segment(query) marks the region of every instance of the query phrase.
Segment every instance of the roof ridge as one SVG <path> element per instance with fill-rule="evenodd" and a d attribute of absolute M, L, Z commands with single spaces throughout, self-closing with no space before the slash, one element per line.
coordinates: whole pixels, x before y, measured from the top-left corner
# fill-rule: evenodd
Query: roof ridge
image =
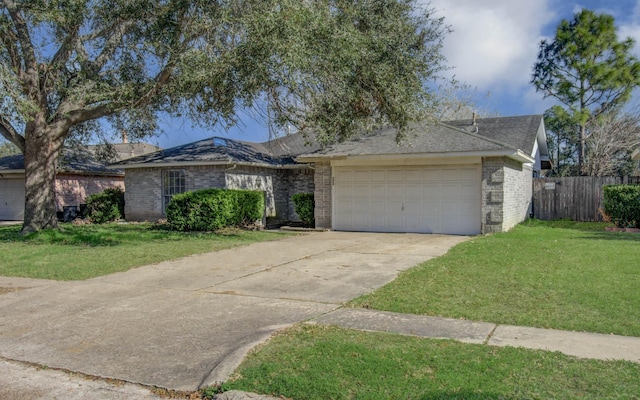
<path fill-rule="evenodd" d="M 491 143 L 513 150 L 520 150 L 515 147 L 494 139 L 492 139 L 474 132 L 469 132 L 463 129 L 453 126 L 441 121 L 436 121 L 437 124 L 444 126 L 444 127 L 458 132 L 463 133 L 474 138 L 482 140 Z"/>
<path fill-rule="evenodd" d="M 520 119 L 532 117 L 537 117 L 542 118 L 545 116 L 542 114 L 528 114 L 524 115 L 517 115 L 505 116 L 483 117 L 476 117 L 476 121 L 496 120 L 513 119 Z M 461 119 L 453 119 L 442 122 L 460 122 L 472 120 L 472 118 L 463 118 Z"/>

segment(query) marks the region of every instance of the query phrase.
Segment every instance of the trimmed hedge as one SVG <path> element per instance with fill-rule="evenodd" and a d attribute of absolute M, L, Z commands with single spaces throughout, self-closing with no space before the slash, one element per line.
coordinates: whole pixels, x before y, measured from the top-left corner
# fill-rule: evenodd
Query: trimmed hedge
<path fill-rule="evenodd" d="M 304 224 L 310 227 L 314 227 L 314 208 L 315 210 L 314 193 L 297 193 L 292 196 L 295 211 L 301 219 Z"/>
<path fill-rule="evenodd" d="M 610 185 L 603 188 L 604 198 L 604 202 L 603 207 L 605 212 L 618 227 L 623 228 L 640 228 L 640 185 Z"/>
<path fill-rule="evenodd" d="M 212 231 L 231 226 L 246 226 L 261 220 L 264 212 L 264 193 L 256 191 L 220 189 L 205 189 L 201 190 L 174 195 L 166 210 L 168 224 L 173 229 L 180 231 Z"/>
<path fill-rule="evenodd" d="M 89 218 L 94 223 L 100 224 L 113 221 L 120 219 L 124 219 L 124 207 L 125 203 L 124 198 L 124 193 L 119 187 L 105 189 L 103 192 L 97 194 L 91 195 L 86 199 L 86 206 L 85 217 Z"/>

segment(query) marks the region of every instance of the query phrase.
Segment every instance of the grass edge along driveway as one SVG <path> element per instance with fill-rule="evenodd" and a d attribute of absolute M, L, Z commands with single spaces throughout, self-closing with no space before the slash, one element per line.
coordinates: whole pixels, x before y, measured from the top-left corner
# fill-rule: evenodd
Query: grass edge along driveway
<path fill-rule="evenodd" d="M 75 226 L 70 224 L 61 224 L 60 230 L 45 230 L 26 236 L 19 235 L 20 226 L 0 227 L 0 276 L 20 277 L 59 280 L 82 280 L 128 270 L 132 268 L 201 253 L 211 252 L 262 241 L 276 240 L 291 236 L 289 233 L 227 229 L 218 232 L 192 233 L 184 233 L 166 230 L 166 227 L 148 223 L 110 223 L 112 224 Z"/>
<path fill-rule="evenodd" d="M 640 364 L 624 361 L 608 361 L 579 359 L 556 352 L 460 343 L 449 340 L 419 338 L 386 333 L 361 332 L 329 326 L 300 324 L 278 334 L 248 355 L 231 379 L 218 388 L 211 388 L 203 392 L 210 395 L 218 391 L 241 390 L 300 400 L 305 399 L 568 399 L 605 399 L 636 398 L 640 392 Z"/>
<path fill-rule="evenodd" d="M 400 274 L 398 278 L 381 289 L 351 301 L 350 306 L 406 313 L 447 317 L 514 325 L 632 336 L 640 336 L 640 234 L 605 232 L 604 224 L 584 223 L 528 221 L 505 233 L 476 237 L 453 248 L 446 255 L 426 262 Z"/>
<path fill-rule="evenodd" d="M 638 398 L 640 391 L 640 364 L 624 361 L 607 361 L 579 359 L 556 352 L 460 343 L 448 340 L 417 338 L 385 333 L 362 332 L 329 326 L 300 324 L 278 334 L 250 354 L 229 381 L 204 393 L 213 393 L 218 390 L 241 390 L 299 399 L 533 399 L 563 398 L 601 399 Z M 560 329 L 622 333 L 638 336 L 638 297 L 637 290 L 639 273 L 636 260 L 640 250 L 640 235 L 604 232 L 604 225 L 530 221 L 507 233 L 474 238 L 453 248 L 449 253 L 403 273 L 393 282 L 373 293 L 354 300 L 350 305 L 400 312 L 427 314 Z M 604 321 L 600 321 L 608 311 L 615 313 Z"/>

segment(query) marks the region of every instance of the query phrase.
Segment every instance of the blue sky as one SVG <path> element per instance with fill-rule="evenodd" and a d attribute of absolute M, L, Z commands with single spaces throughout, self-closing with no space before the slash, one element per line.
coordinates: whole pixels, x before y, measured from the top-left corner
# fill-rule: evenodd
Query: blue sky
<path fill-rule="evenodd" d="M 445 38 L 444 53 L 451 68 L 449 75 L 475 88 L 477 95 L 476 105 L 481 109 L 495 112 L 504 116 L 542 113 L 554 103 L 535 91 L 530 83 L 531 68 L 536 60 L 539 44 L 542 39 L 553 36 L 556 27 L 562 19 L 571 19 L 576 11 L 585 8 L 615 16 L 619 37 L 631 37 L 636 40 L 635 55 L 640 59 L 640 0 L 587 0 L 583 1 L 543 0 L 431 0 L 431 5 L 454 31 Z M 161 121 L 164 133 L 150 141 L 166 148 L 212 136 L 224 136 L 240 140 L 263 141 L 268 139 L 268 131 L 265 125 L 248 117 L 243 119 L 243 123 L 227 132 L 223 129 L 207 130 L 195 127 L 187 120 L 167 119 Z M 631 102 L 640 105 L 640 91 Z"/>

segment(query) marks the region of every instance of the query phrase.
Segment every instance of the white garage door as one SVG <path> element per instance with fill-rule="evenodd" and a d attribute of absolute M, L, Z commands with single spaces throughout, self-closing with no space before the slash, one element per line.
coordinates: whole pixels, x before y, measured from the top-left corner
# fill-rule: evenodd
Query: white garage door
<path fill-rule="evenodd" d="M 458 166 L 419 167 L 334 167 L 334 202 L 333 225 L 334 230 L 390 232 L 442 233 L 447 234 L 478 234 L 481 230 L 481 172 L 480 165 Z"/>
<path fill-rule="evenodd" d="M 0 220 L 23 220 L 25 194 L 24 183 L 24 179 L 0 179 Z"/>

